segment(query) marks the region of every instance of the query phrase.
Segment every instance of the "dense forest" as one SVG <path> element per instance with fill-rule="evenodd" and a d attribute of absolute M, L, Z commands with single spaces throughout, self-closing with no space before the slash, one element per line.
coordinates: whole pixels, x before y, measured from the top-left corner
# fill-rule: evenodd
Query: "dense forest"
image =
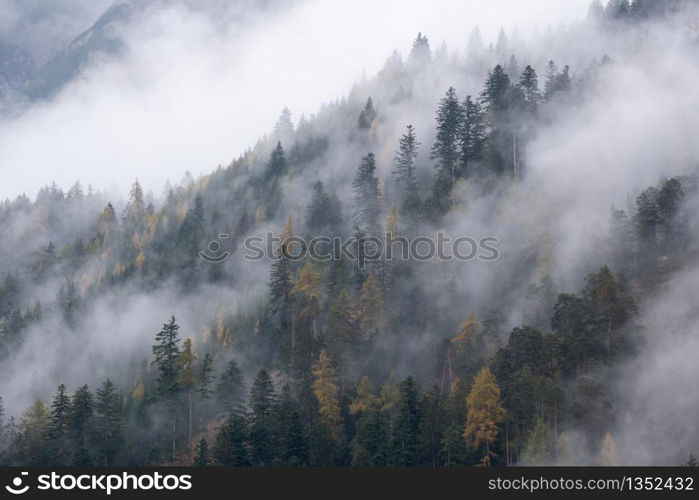
<path fill-rule="evenodd" d="M 136 181 L 124 201 L 77 183 L 66 191 L 51 183 L 33 199 L 25 195 L 0 203 L 0 397 L 0 465 L 444 466 L 694 464 L 699 448 L 696 405 L 666 424 L 642 408 L 651 398 L 626 389 L 637 384 L 661 392 L 668 385 L 650 383 L 656 351 L 697 338 L 696 281 L 689 280 L 699 260 L 697 219 L 699 161 L 690 149 L 650 175 L 633 172 L 639 165 L 621 165 L 636 184 L 621 184 L 610 170 L 572 171 L 576 162 L 557 164 L 553 173 L 536 168 L 543 144 L 559 142 L 561 130 L 583 137 L 587 108 L 620 94 L 610 83 L 626 66 L 643 65 L 658 51 L 674 50 L 696 66 L 699 34 L 683 24 L 690 6 L 685 1 L 610 0 L 605 7 L 596 0 L 581 25 L 541 35 L 549 55 L 502 31 L 495 44 L 485 44 L 476 28 L 464 55 L 431 45 L 426 34 L 418 33 L 405 60 L 396 50 L 376 76 L 357 82 L 346 97 L 323 106 L 316 115 L 295 121 L 285 108 L 273 131 L 233 162 L 195 180 L 191 175 L 155 196 Z M 285 239 L 324 236 L 348 239 L 434 236 L 439 231 L 456 236 L 496 238 L 498 259 L 373 260 L 290 258 Z M 255 262 L 242 259 L 244 239 L 268 233 L 280 237 L 270 256 Z M 587 174 L 592 185 L 614 185 L 576 199 L 557 182 L 566 175 L 585 190 Z M 594 56 L 552 48 L 572 45 L 580 33 L 597 37 Z M 692 389 L 692 371 L 670 362 L 667 378 Z M 604 153 L 577 148 L 578 162 L 595 163 Z M 225 252 L 231 257 L 210 263 L 199 254 Z M 678 333 L 679 337 L 659 337 L 658 324 Z M 682 141 L 662 138 L 666 149 L 685 147 Z M 677 44 L 668 47 L 667 31 L 675 31 Z M 664 124 L 647 124 L 649 137 Z"/>

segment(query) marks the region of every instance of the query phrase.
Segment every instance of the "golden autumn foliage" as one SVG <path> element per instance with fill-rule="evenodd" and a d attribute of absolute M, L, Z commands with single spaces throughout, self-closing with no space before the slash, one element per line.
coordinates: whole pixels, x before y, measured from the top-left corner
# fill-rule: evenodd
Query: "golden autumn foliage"
<path fill-rule="evenodd" d="M 474 312 L 471 312 L 465 322 L 460 327 L 456 335 L 451 340 L 452 343 L 459 345 L 465 345 L 474 341 L 480 332 L 480 325 L 476 317 Z"/>
<path fill-rule="evenodd" d="M 607 432 L 603 438 L 600 452 L 600 456 L 599 461 L 601 466 L 619 466 L 615 443 L 611 433 Z"/>
<path fill-rule="evenodd" d="M 491 458 L 494 454 L 491 449 L 496 440 L 499 433 L 498 424 L 504 421 L 506 412 L 500 402 L 500 390 L 490 369 L 486 366 L 482 368 L 474 378 L 471 390 L 466 398 L 467 408 L 467 420 L 464 431 L 464 439 L 474 447 L 483 447 L 484 454 L 481 460 L 481 465 L 489 467 Z"/>
<path fill-rule="evenodd" d="M 334 381 L 335 375 L 328 352 L 324 348 L 320 353 L 318 360 L 314 365 L 312 372 L 315 378 L 313 385 L 313 391 L 319 405 L 319 412 L 321 420 L 331 430 L 337 431 L 341 420 L 339 397 L 339 390 Z"/>
<path fill-rule="evenodd" d="M 382 325 L 383 298 L 378 280 L 374 274 L 370 273 L 364 283 L 362 289 L 360 300 L 360 326 L 362 330 L 366 335 L 371 336 L 381 329 Z"/>
<path fill-rule="evenodd" d="M 356 397 L 350 405 L 350 413 L 354 415 L 360 413 L 367 412 L 375 408 L 378 403 L 378 397 L 373 392 L 373 387 L 368 377 L 369 376 L 363 376 L 360 381 L 357 387 L 357 393 Z"/>

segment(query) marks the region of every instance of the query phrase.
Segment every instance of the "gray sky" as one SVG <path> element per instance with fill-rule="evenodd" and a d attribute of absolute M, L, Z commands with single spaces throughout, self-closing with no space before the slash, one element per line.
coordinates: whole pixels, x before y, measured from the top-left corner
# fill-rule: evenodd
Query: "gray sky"
<path fill-rule="evenodd" d="M 375 1 L 337 2 L 326 0 L 309 0 L 278 16 L 265 16 L 264 21 L 224 31 L 202 12 L 193 13 L 175 5 L 160 11 L 143 24 L 132 26 L 124 33 L 129 50 L 122 60 L 95 61 L 83 75 L 50 102 L 42 103 L 11 122 L 0 123 L 0 198 L 13 197 L 23 192 L 33 197 L 38 188 L 54 180 L 66 189 L 77 179 L 98 189 L 116 188 L 123 193 L 137 176 L 146 187 L 159 193 L 165 180 L 178 181 L 187 170 L 196 175 L 209 172 L 219 164 L 225 165 L 271 128 L 283 106 L 289 106 L 296 121 L 302 113 L 313 114 L 322 103 L 344 95 L 363 72 L 372 76 L 395 48 L 406 54 L 418 30 L 426 33 L 435 48 L 445 40 L 450 49 L 463 51 L 472 28 L 478 25 L 486 42 L 494 41 L 501 26 L 510 32 L 516 25 L 523 37 L 535 30 L 584 19 L 589 0 L 535 0 L 524 3 L 518 0 L 446 0 L 438 2 Z"/>

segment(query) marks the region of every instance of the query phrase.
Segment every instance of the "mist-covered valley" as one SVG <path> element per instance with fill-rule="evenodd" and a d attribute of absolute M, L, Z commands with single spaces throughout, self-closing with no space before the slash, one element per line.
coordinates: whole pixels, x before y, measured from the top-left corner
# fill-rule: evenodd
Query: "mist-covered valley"
<path fill-rule="evenodd" d="M 0 16 L 0 109 L 0 195 L 0 338 L 0 463 L 11 465 L 353 465 L 358 466 L 683 465 L 699 453 L 699 378 L 698 251 L 699 10 L 683 0 L 594 2 L 553 27 L 504 15 L 504 9 L 473 1 L 456 47 L 442 42 L 456 30 L 440 12 L 408 36 L 386 50 L 376 71 L 341 80 L 337 53 L 295 97 L 293 61 L 314 60 L 311 51 L 284 54 L 292 63 L 249 73 L 246 58 L 262 58 L 274 48 L 253 26 L 265 19 L 280 36 L 304 40 L 302 19 L 330 17 L 324 2 L 184 2 L 58 2 L 55 11 Z M 276 244 L 261 260 L 244 258 L 249 238 L 354 238 L 353 249 L 369 238 L 388 246 L 392 237 L 436 239 L 440 233 L 453 238 L 492 239 L 496 258 L 457 259 L 435 255 L 416 259 L 291 258 L 289 246 Z M 19 27 L 44 24 L 54 19 L 42 42 L 21 37 Z M 476 27 L 480 15 L 513 24 L 511 28 Z M 365 41 L 338 45 L 348 51 L 371 49 L 372 34 Z M 541 1 L 554 20 L 561 6 Z M 424 6 L 404 14 L 411 24 Z M 670 445 L 668 431 L 682 439 Z"/>

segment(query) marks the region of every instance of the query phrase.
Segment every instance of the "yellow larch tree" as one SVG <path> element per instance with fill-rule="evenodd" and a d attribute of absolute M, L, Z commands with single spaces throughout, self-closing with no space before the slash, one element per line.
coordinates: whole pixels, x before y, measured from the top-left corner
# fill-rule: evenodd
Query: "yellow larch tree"
<path fill-rule="evenodd" d="M 490 466 L 491 457 L 495 456 L 492 447 L 496 440 L 500 431 L 498 424 L 504 421 L 507 414 L 500 401 L 500 391 L 495 378 L 489 368 L 485 365 L 474 378 L 471 390 L 466 398 L 467 410 L 467 420 L 464 431 L 464 437 L 474 448 L 483 447 L 483 456 L 481 460 L 481 466 Z"/>

